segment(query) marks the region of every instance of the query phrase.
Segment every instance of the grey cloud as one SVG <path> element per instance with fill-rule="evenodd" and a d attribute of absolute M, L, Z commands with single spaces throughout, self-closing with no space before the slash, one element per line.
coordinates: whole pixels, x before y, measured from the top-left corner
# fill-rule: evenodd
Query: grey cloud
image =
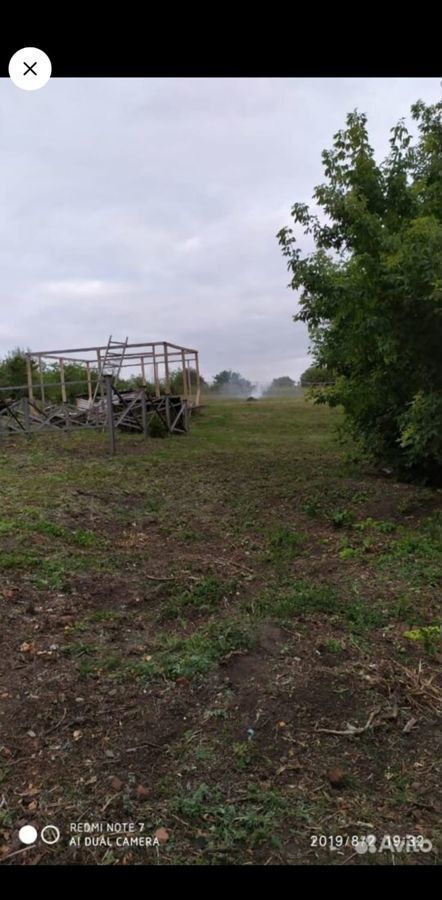
<path fill-rule="evenodd" d="M 310 201 L 314 185 L 322 181 L 321 152 L 344 122 L 346 113 L 355 107 L 368 112 L 371 141 L 380 156 L 388 149 L 388 130 L 416 99 L 436 100 L 441 92 L 437 79 L 167 79 L 51 80 L 42 91 L 23 93 L 6 78 L 0 80 L 0 250 L 1 284 L 0 355 L 16 345 L 40 349 L 104 343 L 109 334 L 136 339 L 165 339 L 201 349 L 202 372 L 209 376 L 226 367 L 238 370 L 255 382 L 285 373 L 297 378 L 308 363 L 308 338 L 304 326 L 292 322 L 297 297 L 287 289 L 289 276 L 275 237 L 280 227 L 290 222 L 290 209 L 295 200 Z"/>

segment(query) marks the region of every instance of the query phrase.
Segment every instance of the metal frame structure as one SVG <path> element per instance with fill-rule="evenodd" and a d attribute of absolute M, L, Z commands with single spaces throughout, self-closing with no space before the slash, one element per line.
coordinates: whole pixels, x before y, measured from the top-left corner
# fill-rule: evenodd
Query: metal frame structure
<path fill-rule="evenodd" d="M 198 351 L 166 342 L 134 343 L 114 341 L 111 336 L 106 346 L 26 353 L 27 369 L 27 385 L 0 388 L 0 436 L 23 434 L 28 436 L 44 430 L 67 431 L 80 428 L 100 428 L 108 431 L 110 452 L 115 453 L 115 434 L 117 429 L 149 435 L 153 420 L 157 418 L 168 433 L 187 433 L 189 425 L 189 411 L 200 404 L 200 385 Z M 131 368 L 140 379 L 142 385 L 130 391 L 118 389 L 118 379 L 123 368 Z M 45 384 L 42 364 L 49 361 L 58 363 L 59 381 Z M 85 378 L 81 381 L 70 381 L 65 379 L 65 365 L 84 366 Z M 76 404 L 69 403 L 66 389 L 73 385 L 86 387 L 84 396 L 76 399 Z M 172 376 L 182 372 L 182 392 L 179 396 L 171 391 Z M 45 391 L 55 387 L 61 392 L 61 402 L 51 403 L 46 400 Z M 21 398 L 7 396 L 21 392 Z M 195 374 L 192 384 L 191 366 Z"/>
<path fill-rule="evenodd" d="M 181 371 L 183 388 L 181 394 L 190 407 L 200 405 L 200 393 L 199 356 L 197 350 L 184 347 L 167 342 L 129 343 L 127 337 L 124 342 L 113 340 L 111 335 L 107 345 L 81 348 L 30 352 L 26 353 L 28 398 L 31 403 L 35 400 L 35 393 L 39 394 L 41 402 L 45 403 L 45 387 L 43 377 L 43 363 L 48 362 L 59 363 L 60 381 L 57 385 L 61 388 L 62 402 L 67 403 L 66 384 L 64 373 L 65 366 L 73 363 L 84 367 L 88 399 L 91 404 L 97 399 L 98 389 L 103 400 L 103 376 L 111 373 L 116 381 L 123 369 L 129 368 L 136 371 L 145 387 L 149 382 L 154 385 L 155 396 L 171 395 L 171 376 L 174 371 Z M 99 384 L 93 393 L 92 386 L 92 371 L 98 373 Z M 196 374 L 196 384 L 192 385 L 190 374 L 191 366 Z M 38 380 L 35 381 L 32 362 L 37 363 Z"/>

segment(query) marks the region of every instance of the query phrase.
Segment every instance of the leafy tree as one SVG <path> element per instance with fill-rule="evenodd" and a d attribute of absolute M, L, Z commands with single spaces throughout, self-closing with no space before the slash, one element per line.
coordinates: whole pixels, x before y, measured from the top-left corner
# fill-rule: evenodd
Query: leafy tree
<path fill-rule="evenodd" d="M 293 388 L 295 385 L 295 381 L 291 377 L 287 376 L 284 376 L 273 379 L 272 386 L 276 389 L 280 389 Z"/>
<path fill-rule="evenodd" d="M 8 353 L 0 363 L 0 387 L 19 386 L 26 389 L 27 383 L 27 370 L 26 351 L 17 348 Z M 87 377 L 84 365 L 73 362 L 64 364 L 64 372 L 67 400 L 74 403 L 76 396 L 87 394 Z M 45 399 L 52 403 L 61 402 L 62 398 L 60 379 L 60 367 L 58 363 L 49 364 L 42 362 L 41 371 L 44 388 Z M 40 369 L 35 360 L 31 359 L 31 365 L 35 396 L 38 401 L 40 398 Z M 26 395 L 26 390 L 10 391 L 8 396 L 20 397 Z M 96 381 L 96 370 L 91 369 L 91 377 L 92 389 L 94 389 Z M 69 386 L 68 382 L 81 382 L 83 383 Z"/>
<path fill-rule="evenodd" d="M 228 370 L 223 370 L 214 377 L 212 388 L 213 392 L 234 396 L 241 396 L 252 393 L 254 386 L 249 380 L 242 377 L 239 373 Z"/>
<path fill-rule="evenodd" d="M 231 378 L 234 373 L 229 370 L 223 370 L 216 375 L 213 380 L 212 389 L 215 391 L 219 390 L 230 382 Z"/>
<path fill-rule="evenodd" d="M 410 110 L 417 126 L 414 140 L 402 120 L 392 129 L 389 155 L 378 165 L 369 142 L 365 115 L 355 111 L 347 116 L 346 128 L 334 136 L 333 148 L 322 153 L 326 182 L 314 190 L 314 202 L 324 211 L 320 219 L 311 213 L 304 203 L 296 203 L 291 210 L 294 223 L 314 238 L 315 252 L 302 256 L 293 228 L 283 228 L 277 236 L 292 275 L 291 288 L 301 288 L 300 310 L 294 318 L 307 323 L 317 365 L 335 373 L 335 385 L 322 391 L 318 400 L 343 405 L 348 425 L 376 458 L 389 461 L 397 470 L 411 477 L 442 479 L 442 102 L 430 106 L 419 100 Z"/>
<path fill-rule="evenodd" d="M 0 362 L 0 387 L 19 387 L 27 385 L 27 376 L 26 351 L 19 348 L 15 348 L 6 355 Z M 15 392 L 11 391 L 9 396 L 23 396 L 23 391 Z M 31 362 L 32 369 L 34 373 L 37 367 L 34 361 Z M 3 391 L 0 396 L 5 396 Z"/>
<path fill-rule="evenodd" d="M 148 393 L 153 394 L 155 393 L 155 386 L 153 382 L 147 380 L 144 382 L 142 375 L 132 375 L 134 376 L 125 379 L 119 378 L 117 382 L 117 388 L 120 390 L 134 390 L 145 387 Z"/>
<path fill-rule="evenodd" d="M 265 396 L 275 396 L 273 395 L 292 393 L 295 387 L 295 381 L 291 377 L 287 376 L 282 376 L 274 379 L 269 386 L 264 392 Z"/>
<path fill-rule="evenodd" d="M 87 375 L 85 366 L 80 363 L 73 361 L 71 362 L 65 362 L 63 368 L 67 402 L 75 403 L 75 399 L 80 396 L 88 396 Z M 43 379 L 46 401 L 53 403 L 58 403 L 62 401 L 61 378 L 60 367 L 58 363 L 53 363 L 49 365 L 43 365 Z M 91 386 L 93 392 L 97 381 L 97 372 L 96 368 L 91 367 Z M 39 391 L 37 386 L 35 391 L 36 397 L 39 397 Z M 35 381 L 37 385 L 40 383 L 37 377 Z"/>
<path fill-rule="evenodd" d="M 330 375 L 325 369 L 318 366 L 311 366 L 304 371 L 300 378 L 300 384 L 304 387 L 321 384 L 325 384 L 333 380 Z"/>
<path fill-rule="evenodd" d="M 171 391 L 174 394 L 183 394 L 183 374 L 182 370 L 178 370 L 175 372 L 171 373 L 170 379 Z M 197 372 L 195 368 L 189 366 L 188 372 L 191 388 L 194 392 L 196 390 L 197 382 Z M 200 374 L 199 379 L 200 389 L 203 390 L 208 389 L 208 385 L 203 376 Z"/>

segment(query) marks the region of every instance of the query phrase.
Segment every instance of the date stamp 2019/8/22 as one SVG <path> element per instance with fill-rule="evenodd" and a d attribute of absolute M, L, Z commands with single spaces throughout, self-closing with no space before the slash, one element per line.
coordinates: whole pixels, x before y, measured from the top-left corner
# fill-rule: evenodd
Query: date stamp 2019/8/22
<path fill-rule="evenodd" d="M 420 834 L 393 835 L 387 834 L 379 836 L 373 834 L 359 835 L 355 834 L 351 835 L 335 834 L 331 835 L 315 834 L 310 837 L 310 846 L 314 848 L 332 851 L 337 851 L 347 848 L 352 848 L 354 852 L 361 855 L 387 852 L 394 853 L 428 853 L 433 849 L 431 840 Z"/>

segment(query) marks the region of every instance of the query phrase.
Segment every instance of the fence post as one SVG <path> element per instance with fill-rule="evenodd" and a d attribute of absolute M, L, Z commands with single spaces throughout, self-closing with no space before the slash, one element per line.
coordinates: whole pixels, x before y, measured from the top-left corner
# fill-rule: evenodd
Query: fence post
<path fill-rule="evenodd" d="M 182 414 L 184 430 L 187 434 L 189 431 L 189 405 L 188 400 L 185 399 L 183 405 L 183 412 Z"/>
<path fill-rule="evenodd" d="M 170 399 L 169 395 L 165 395 L 165 408 L 167 427 L 169 434 L 171 431 L 171 427 L 170 406 Z"/>
<path fill-rule="evenodd" d="M 145 390 L 143 389 L 141 393 L 141 402 L 142 422 L 143 436 L 148 438 L 147 414 L 147 403 Z"/>
<path fill-rule="evenodd" d="M 110 374 L 105 374 L 104 378 L 106 386 L 106 396 L 107 418 L 107 424 L 109 439 L 109 447 L 110 455 L 114 457 L 116 448 L 115 439 L 115 432 L 113 411 L 112 392 L 112 384 L 113 376 Z"/>
<path fill-rule="evenodd" d="M 24 397 L 22 403 L 23 401 L 23 413 L 25 429 L 26 433 L 30 435 L 31 431 L 30 415 L 29 404 L 29 399 L 26 397 Z"/>

